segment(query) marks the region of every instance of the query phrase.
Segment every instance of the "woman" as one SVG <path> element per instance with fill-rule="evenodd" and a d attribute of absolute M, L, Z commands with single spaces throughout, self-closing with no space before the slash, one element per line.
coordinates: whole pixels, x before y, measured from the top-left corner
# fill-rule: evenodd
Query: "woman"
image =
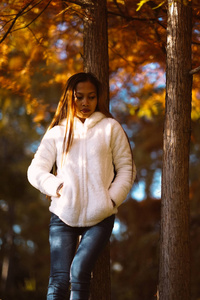
<path fill-rule="evenodd" d="M 66 299 L 70 283 L 71 287 L 70 299 L 89 300 L 89 293 L 91 273 L 98 256 L 109 240 L 114 222 L 114 218 L 118 208 L 125 199 L 132 186 L 136 173 L 128 140 L 120 124 L 103 108 L 101 99 L 102 95 L 101 84 L 92 73 L 78 73 L 69 78 L 65 89 L 52 122 L 42 141 L 28 170 L 28 178 L 31 184 L 45 194 L 51 197 L 50 212 L 51 212 L 50 231 L 51 269 L 47 296 L 47 300 L 57 300 Z M 52 174 L 51 170 L 56 163 L 56 173 Z M 81 238 L 77 248 L 77 242 Z"/>

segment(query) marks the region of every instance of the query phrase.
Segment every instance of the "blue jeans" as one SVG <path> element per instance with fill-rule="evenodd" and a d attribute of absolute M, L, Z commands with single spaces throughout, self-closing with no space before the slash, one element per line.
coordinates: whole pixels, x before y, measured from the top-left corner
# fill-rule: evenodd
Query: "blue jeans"
<path fill-rule="evenodd" d="M 50 224 L 50 238 L 51 268 L 49 282 L 47 297 L 47 300 L 67 300 L 68 298 L 69 284 L 71 287 L 70 300 L 88 300 L 90 293 L 90 285 L 91 273 L 95 263 L 100 253 L 107 243 L 111 235 L 114 223 L 115 215 L 113 215 L 105 219 L 101 222 L 91 227 L 70 227 L 63 222 L 54 214 L 52 214 Z M 77 247 L 80 236 L 81 239 Z"/>

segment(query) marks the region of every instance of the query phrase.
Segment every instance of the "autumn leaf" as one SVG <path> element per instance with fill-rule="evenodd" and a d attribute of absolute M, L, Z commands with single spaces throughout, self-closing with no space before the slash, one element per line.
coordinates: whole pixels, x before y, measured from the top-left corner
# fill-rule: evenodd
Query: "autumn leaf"
<path fill-rule="evenodd" d="M 137 4 L 138 8 L 137 7 L 136 11 L 139 11 L 144 4 L 150 1 L 151 0 L 142 0 Z"/>

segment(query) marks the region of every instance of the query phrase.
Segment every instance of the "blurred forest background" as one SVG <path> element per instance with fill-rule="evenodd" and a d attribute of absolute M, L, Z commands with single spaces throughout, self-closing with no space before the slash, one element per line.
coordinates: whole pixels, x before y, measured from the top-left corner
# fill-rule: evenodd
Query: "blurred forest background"
<path fill-rule="evenodd" d="M 82 51 L 83 43 L 82 39 L 84 10 L 83 1 L 45 1 L 39 0 L 25 1 L 13 1 L 9 0 L 0 2 L 0 169 L 0 275 L 1 279 L 0 296 L 3 300 L 45 299 L 49 273 L 49 258 L 48 227 L 50 215 L 48 209 L 49 201 L 27 182 L 26 174 L 27 168 L 52 117 L 68 77 L 75 73 L 83 70 Z M 110 79 L 110 109 L 115 118 L 122 124 L 130 139 L 136 165 L 138 179 L 124 205 L 120 207 L 111 241 L 111 258 L 112 300 L 152 300 L 156 298 L 158 279 L 159 251 L 161 169 L 162 165 L 162 148 L 165 94 L 166 26 L 167 21 L 165 1 L 143 1 L 141 8 L 138 0 L 108 0 L 109 75 Z M 191 231 L 192 284 L 192 300 L 200 299 L 200 173 L 200 74 L 196 73 L 193 79 L 190 169 Z M 200 5 L 197 0 L 193 2 L 193 34 L 192 38 L 193 68 L 198 67 L 200 62 Z"/>

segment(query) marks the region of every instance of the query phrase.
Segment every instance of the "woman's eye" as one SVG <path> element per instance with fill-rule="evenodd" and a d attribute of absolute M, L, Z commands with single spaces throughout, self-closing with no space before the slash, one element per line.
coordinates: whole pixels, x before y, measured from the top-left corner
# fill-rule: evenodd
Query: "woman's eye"
<path fill-rule="evenodd" d="M 82 101 L 84 98 L 84 96 L 77 96 L 76 94 L 76 99 L 80 101 Z M 97 97 L 94 95 L 95 96 L 90 96 L 86 97 L 87 99 L 92 101 L 93 100 Z"/>
<path fill-rule="evenodd" d="M 79 100 L 82 100 L 84 98 L 81 96 L 77 96 L 75 97 Z"/>

